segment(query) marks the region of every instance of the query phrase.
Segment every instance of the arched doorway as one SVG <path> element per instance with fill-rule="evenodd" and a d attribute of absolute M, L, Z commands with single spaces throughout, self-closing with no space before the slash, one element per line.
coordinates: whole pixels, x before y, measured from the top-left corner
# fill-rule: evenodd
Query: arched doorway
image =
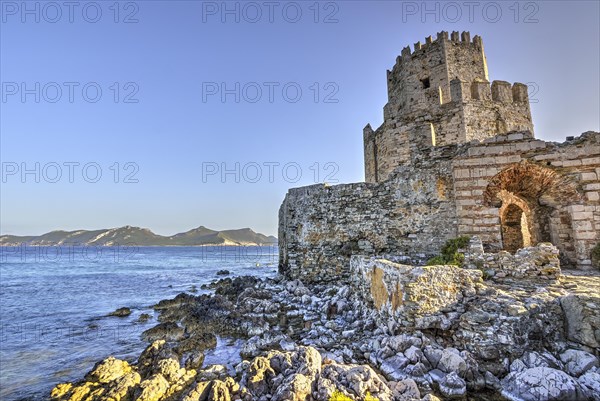
<path fill-rule="evenodd" d="M 540 242 L 552 242 L 559 247 L 563 256 L 573 260 L 573 240 L 569 212 L 566 206 L 581 202 L 581 197 L 576 186 L 569 178 L 562 175 L 551 169 L 527 161 L 523 161 L 506 168 L 491 179 L 484 193 L 484 200 L 487 205 L 499 208 L 501 245 L 501 249 L 513 252 L 524 247 L 534 245 Z"/>
<path fill-rule="evenodd" d="M 517 250 L 531 245 L 531 236 L 529 226 L 528 217 L 525 211 L 515 203 L 511 203 L 505 209 L 501 217 L 502 231 L 502 238 L 504 249 L 512 253 L 516 252 Z"/>
<path fill-rule="evenodd" d="M 501 202 L 499 213 L 501 224 L 501 233 L 503 249 L 513 253 L 524 247 L 531 246 L 541 241 L 535 222 L 537 215 L 535 211 L 527 201 L 521 197 L 503 189 L 498 192 L 497 197 Z"/>

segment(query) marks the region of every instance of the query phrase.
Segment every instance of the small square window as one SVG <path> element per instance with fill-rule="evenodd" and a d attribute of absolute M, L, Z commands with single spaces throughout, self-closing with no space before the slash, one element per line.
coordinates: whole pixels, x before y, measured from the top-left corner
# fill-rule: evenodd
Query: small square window
<path fill-rule="evenodd" d="M 424 78 L 426 79 L 422 79 L 421 81 L 424 89 L 426 89 L 430 87 L 430 79 L 428 78 Z"/>

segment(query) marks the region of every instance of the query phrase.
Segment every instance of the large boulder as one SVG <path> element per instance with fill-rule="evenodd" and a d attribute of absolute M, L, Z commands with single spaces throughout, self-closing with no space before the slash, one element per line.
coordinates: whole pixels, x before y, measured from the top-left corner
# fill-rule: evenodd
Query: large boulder
<path fill-rule="evenodd" d="M 463 377 L 467 369 L 467 365 L 464 359 L 457 350 L 450 348 L 443 350 L 441 357 L 437 365 L 437 368 L 447 373 L 456 372 L 459 376 Z"/>
<path fill-rule="evenodd" d="M 117 359 L 113 357 L 110 357 L 96 364 L 92 370 L 85 377 L 86 381 L 102 383 L 108 383 L 124 376 L 132 371 L 132 367 L 125 361 Z"/>
<path fill-rule="evenodd" d="M 581 385 L 584 391 L 590 399 L 596 400 L 600 400 L 600 372 L 596 371 L 595 373 L 591 371 L 586 373 L 579 377 L 578 381 Z"/>
<path fill-rule="evenodd" d="M 317 384 L 317 390 L 319 400 L 328 400 L 334 390 L 346 394 L 358 399 L 368 393 L 380 401 L 390 401 L 394 400 L 392 392 L 387 385 L 377 374 L 373 369 L 366 365 L 343 365 L 330 361 L 322 366 L 322 372 Z"/>
<path fill-rule="evenodd" d="M 579 343 L 591 348 L 600 348 L 600 304 L 598 301 L 598 296 L 587 296 L 572 294 L 567 295 L 567 296 L 560 298 L 560 303 L 565 315 L 567 334 L 569 340 Z"/>
<path fill-rule="evenodd" d="M 452 372 L 447 375 L 439 382 L 439 386 L 440 392 L 446 399 L 459 399 L 463 398 L 466 394 L 467 390 L 466 383 L 456 372 Z"/>
<path fill-rule="evenodd" d="M 535 367 L 516 372 L 512 372 L 502 380 L 502 393 L 507 397 L 513 399 L 519 399 L 525 401 L 587 401 L 587 397 L 580 384 L 573 378 L 564 372 L 554 369 L 546 367 Z"/>
<path fill-rule="evenodd" d="M 585 351 L 569 349 L 560 355 L 560 359 L 565 365 L 565 371 L 571 375 L 578 377 L 587 372 L 590 368 L 599 366 L 599 361 L 597 357 Z"/>

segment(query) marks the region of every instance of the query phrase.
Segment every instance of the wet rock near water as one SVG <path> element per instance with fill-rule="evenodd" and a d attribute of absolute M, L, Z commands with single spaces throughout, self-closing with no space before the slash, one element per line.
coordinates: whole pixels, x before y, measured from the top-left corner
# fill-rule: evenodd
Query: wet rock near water
<path fill-rule="evenodd" d="M 130 308 L 126 307 L 121 307 L 110 313 L 108 316 L 121 317 L 126 317 L 130 315 L 131 315 L 132 312 Z"/>
<path fill-rule="evenodd" d="M 145 323 L 152 319 L 152 317 L 151 315 L 146 313 L 142 313 L 138 318 L 138 322 L 141 323 Z"/>

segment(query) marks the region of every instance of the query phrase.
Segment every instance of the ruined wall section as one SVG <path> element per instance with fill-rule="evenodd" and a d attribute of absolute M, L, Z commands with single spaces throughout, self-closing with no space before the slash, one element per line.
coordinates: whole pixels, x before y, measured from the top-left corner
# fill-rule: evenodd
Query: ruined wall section
<path fill-rule="evenodd" d="M 290 189 L 279 211 L 279 240 L 280 256 L 279 271 L 287 276 L 310 282 L 321 281 L 349 280 L 349 259 L 352 254 L 372 255 L 381 254 L 412 255 L 424 259 L 436 254 L 447 239 L 456 236 L 457 231 L 450 159 L 439 160 L 436 165 L 426 163 L 418 169 L 400 168 L 390 180 L 379 184 L 362 183 L 332 186 L 315 185 L 307 187 Z"/>
<path fill-rule="evenodd" d="M 577 194 L 567 193 L 565 184 L 553 190 L 553 194 L 542 196 L 531 203 L 537 213 L 547 213 L 547 221 L 536 220 L 533 230 L 546 232 L 546 236 L 537 238 L 537 242 L 551 242 L 559 248 L 566 267 L 591 268 L 591 250 L 600 240 L 600 133 L 589 132 L 560 144 L 536 140 L 527 132 L 499 136 L 486 140 L 481 144 L 468 147 L 453 162 L 453 178 L 458 218 L 458 230 L 461 235 L 479 235 L 487 249 L 494 251 L 502 249 L 502 237 L 500 205 L 490 205 L 483 196 L 494 177 L 522 162 L 530 163 L 541 171 L 554 172 L 575 186 Z M 516 180 L 526 187 L 526 180 L 539 180 L 534 176 L 529 178 L 525 176 Z M 566 196 L 560 195 L 564 188 Z M 541 185 L 545 185 L 541 176 Z"/>

